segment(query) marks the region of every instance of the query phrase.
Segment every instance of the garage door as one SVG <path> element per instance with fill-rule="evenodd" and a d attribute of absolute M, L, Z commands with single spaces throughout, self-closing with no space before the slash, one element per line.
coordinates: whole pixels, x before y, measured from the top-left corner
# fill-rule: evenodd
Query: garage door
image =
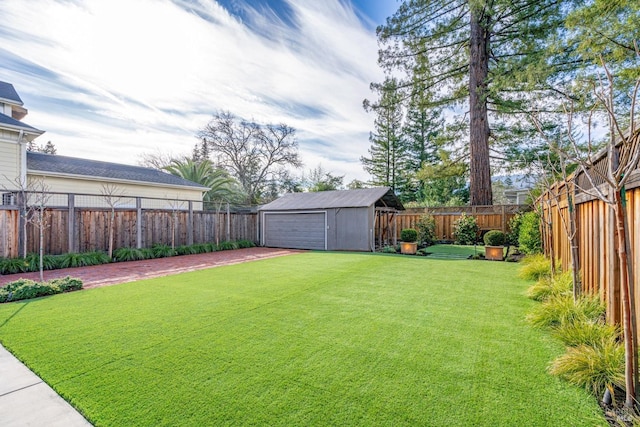
<path fill-rule="evenodd" d="M 264 213 L 264 245 L 268 247 L 326 250 L 326 227 L 325 212 L 310 212 L 308 213 Z"/>

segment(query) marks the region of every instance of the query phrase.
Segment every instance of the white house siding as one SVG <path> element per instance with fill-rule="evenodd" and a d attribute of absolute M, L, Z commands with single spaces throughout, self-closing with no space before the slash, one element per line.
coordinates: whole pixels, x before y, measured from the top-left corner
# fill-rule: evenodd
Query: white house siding
<path fill-rule="evenodd" d="M 107 207 L 108 205 L 102 194 L 106 191 L 104 186 L 108 185 L 115 189 L 114 194 L 124 196 L 118 200 L 117 207 L 128 208 L 136 208 L 135 197 L 142 197 L 142 209 L 173 209 L 184 210 L 188 209 L 188 201 L 193 201 L 193 210 L 202 210 L 202 191 L 194 189 L 163 186 L 159 184 L 130 183 L 122 182 L 111 182 L 103 178 L 98 177 L 94 180 L 80 177 L 62 177 L 44 176 L 44 181 L 47 187 L 47 191 L 57 193 L 68 193 L 79 194 L 75 199 L 74 204 L 78 207 Z M 66 205 L 66 196 L 54 196 L 48 201 L 48 205 Z M 30 183 L 42 177 L 36 173 L 29 173 L 28 179 Z"/>
<path fill-rule="evenodd" d="M 17 179 L 19 175 L 20 167 L 20 145 L 14 142 L 8 142 L 0 140 L 0 190 L 17 189 Z M 0 131 L 2 138 L 9 132 Z"/>

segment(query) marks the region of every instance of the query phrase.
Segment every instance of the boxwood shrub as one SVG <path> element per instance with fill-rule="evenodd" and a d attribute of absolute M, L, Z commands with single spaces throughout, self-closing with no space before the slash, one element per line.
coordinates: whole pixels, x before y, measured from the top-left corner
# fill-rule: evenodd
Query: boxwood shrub
<path fill-rule="evenodd" d="M 68 277 L 51 280 L 47 282 L 37 282 L 27 279 L 20 279 L 9 283 L 0 289 L 0 303 L 29 299 L 82 289 L 82 282 L 80 279 Z"/>
<path fill-rule="evenodd" d="M 485 234 L 483 239 L 486 246 L 503 246 L 506 240 L 506 236 L 502 231 L 498 230 L 490 230 Z"/>

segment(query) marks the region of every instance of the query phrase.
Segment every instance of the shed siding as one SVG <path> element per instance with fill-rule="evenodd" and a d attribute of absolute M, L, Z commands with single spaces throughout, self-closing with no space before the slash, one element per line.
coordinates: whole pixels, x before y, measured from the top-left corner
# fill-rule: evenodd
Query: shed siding
<path fill-rule="evenodd" d="M 317 212 L 310 212 L 274 213 L 264 212 L 263 216 L 264 238 L 264 245 L 270 247 L 277 247 L 299 249 L 307 249 L 324 250 L 327 248 L 326 243 L 326 213 L 322 211 Z"/>
<path fill-rule="evenodd" d="M 334 221 L 331 221 L 329 226 L 332 237 L 333 244 L 328 247 L 333 250 L 362 251 L 371 251 L 370 236 L 371 234 L 369 220 L 369 212 L 373 208 L 339 208 L 334 210 Z"/>

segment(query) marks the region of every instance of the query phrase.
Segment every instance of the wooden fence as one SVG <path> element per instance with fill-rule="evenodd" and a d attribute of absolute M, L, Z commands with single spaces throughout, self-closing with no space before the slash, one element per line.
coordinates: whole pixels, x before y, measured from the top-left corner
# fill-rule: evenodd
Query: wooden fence
<path fill-rule="evenodd" d="M 156 244 L 178 245 L 244 239 L 257 242 L 257 213 L 234 213 L 203 211 L 140 210 L 132 209 L 116 209 L 114 217 L 114 248 L 125 247 L 149 247 Z M 108 250 L 110 210 L 97 208 L 76 208 L 72 211 L 67 208 L 46 208 L 45 213 L 46 225 L 43 229 L 44 233 L 44 250 L 46 254 L 60 254 L 70 252 L 104 251 Z M 0 257 L 19 257 L 19 238 L 20 216 L 18 210 L 3 208 L 0 212 Z M 33 224 L 27 223 L 27 252 L 37 252 L 39 243 L 39 228 Z"/>
<path fill-rule="evenodd" d="M 508 225 L 510 220 L 518 213 L 528 209 L 529 205 L 495 205 L 493 206 L 467 206 L 445 207 L 417 208 L 410 208 L 405 211 L 398 213 L 396 219 L 397 222 L 396 227 L 397 239 L 399 239 L 401 230 L 407 228 L 416 228 L 416 224 L 424 214 L 428 214 L 434 217 L 436 225 L 436 240 L 450 241 L 454 239 L 453 235 L 455 223 L 463 214 L 475 217 L 479 227 L 480 231 L 500 230 L 506 233 L 509 229 Z"/>
<path fill-rule="evenodd" d="M 620 323 L 622 308 L 615 221 L 615 215 L 611 206 L 594 196 L 592 186 L 596 185 L 605 194 L 611 193 L 601 176 L 607 168 L 607 153 L 602 153 L 592 166 L 597 172 L 590 181 L 584 172 L 577 173 L 565 182 L 554 183 L 536 202 L 536 207 L 541 213 L 542 223 L 543 245 L 545 254 L 558 259 L 564 270 L 572 268 L 571 245 L 568 232 L 569 196 L 574 200 L 576 233 L 574 241 L 577 247 L 577 262 L 581 276 L 581 286 L 584 293 L 599 296 L 606 306 L 607 320 L 612 323 Z M 629 248 L 623 248 L 632 266 L 635 293 L 632 297 L 636 304 L 636 313 L 640 308 L 640 171 L 636 169 L 629 174 L 626 186 L 626 209 L 629 220 L 628 227 L 630 239 Z M 636 131 L 636 138 L 640 138 L 640 131 Z"/>

